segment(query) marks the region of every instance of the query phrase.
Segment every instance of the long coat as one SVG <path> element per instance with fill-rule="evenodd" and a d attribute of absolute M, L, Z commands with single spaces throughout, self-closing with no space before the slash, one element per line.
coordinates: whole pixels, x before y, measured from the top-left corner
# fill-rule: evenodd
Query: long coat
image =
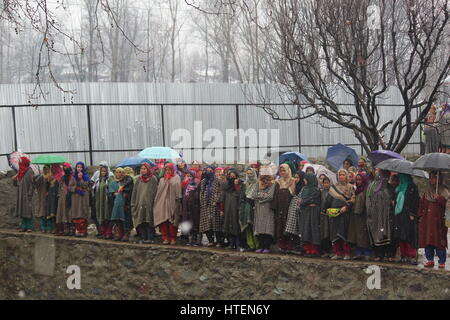
<path fill-rule="evenodd" d="M 200 223 L 200 188 L 197 183 L 194 190 L 191 190 L 188 194 L 184 193 L 182 203 L 182 221 L 190 221 L 192 224 L 192 231 L 198 232 Z"/>
<path fill-rule="evenodd" d="M 330 239 L 330 219 L 328 215 L 322 214 L 320 216 L 320 227 L 321 241 L 325 240 Z M 328 195 L 328 191 L 330 191 L 325 189 L 321 191 L 321 211 L 324 212 L 325 210 L 324 206 L 325 204 L 326 199 Z"/>
<path fill-rule="evenodd" d="M 58 198 L 58 202 L 56 219 L 56 223 L 71 223 L 72 218 L 71 215 L 71 206 L 72 194 L 69 187 L 74 179 L 72 175 L 69 177 L 70 181 L 68 187 L 62 179 L 61 183 L 59 185 Z"/>
<path fill-rule="evenodd" d="M 71 179 L 69 186 L 69 190 L 72 192 L 71 209 L 71 216 L 72 220 L 75 219 L 84 219 L 88 220 L 90 216 L 89 197 L 89 191 L 90 186 L 89 182 L 82 180 L 78 181 L 78 183 L 75 179 Z M 78 189 L 85 193 L 81 195 L 75 192 Z"/>
<path fill-rule="evenodd" d="M 406 241 L 412 245 L 417 249 L 418 243 L 418 226 L 417 222 L 418 218 L 419 201 L 420 199 L 417 186 L 414 184 L 410 184 L 406 190 L 405 197 L 402 212 L 394 215 L 394 235 L 393 237 L 396 242 L 402 241 Z M 414 220 L 410 220 L 410 216 L 414 216 Z"/>
<path fill-rule="evenodd" d="M 208 195 L 207 180 L 203 179 L 200 184 L 200 232 L 202 233 L 210 231 L 221 232 L 223 231 L 223 217 L 220 217 L 220 205 L 222 201 L 222 191 L 220 183 L 215 177 L 212 182 L 209 198 Z"/>
<path fill-rule="evenodd" d="M 35 217 L 37 218 L 44 217 L 46 216 L 47 208 L 47 181 L 42 174 L 36 177 L 35 176 L 34 183 L 35 188 L 37 191 L 37 205 L 35 211 Z"/>
<path fill-rule="evenodd" d="M 134 224 L 136 227 L 143 223 L 147 223 L 151 226 L 154 226 L 154 219 L 153 210 L 154 202 L 158 186 L 158 179 L 153 175 L 149 182 L 143 182 L 139 177 L 134 186 L 134 187 L 131 199 L 131 207 L 133 219 Z"/>
<path fill-rule="evenodd" d="M 317 188 L 317 191 L 309 197 L 301 200 L 300 206 L 298 210 L 298 219 L 299 237 L 301 242 L 307 243 L 311 243 L 319 246 L 321 241 L 320 230 L 321 201 L 321 193 Z"/>
<path fill-rule="evenodd" d="M 154 225 L 157 226 L 167 221 L 175 225 L 178 225 L 181 218 L 181 202 L 182 198 L 181 181 L 180 176 L 176 175 L 169 180 L 165 179 L 167 178 L 162 177 L 159 182 L 157 191 L 154 202 Z"/>
<path fill-rule="evenodd" d="M 277 183 L 275 183 L 275 187 L 274 196 L 272 203 L 272 207 L 275 213 L 275 232 L 274 236 L 277 240 L 283 237 L 285 231 L 287 220 L 289 207 L 293 196 L 288 188 L 280 188 L 280 185 Z"/>
<path fill-rule="evenodd" d="M 350 218 L 348 234 L 348 242 L 360 248 L 370 248 L 370 242 L 368 230 L 367 225 L 366 200 L 366 191 L 359 193 L 356 197 L 355 204 L 350 214 Z"/>
<path fill-rule="evenodd" d="M 378 193 L 374 191 L 371 196 L 368 191 L 366 197 L 367 223 L 369 234 L 369 238 L 372 246 L 382 246 L 391 244 L 393 240 L 393 209 L 392 202 L 394 199 L 394 193 L 391 187 L 386 183 Z M 372 185 L 376 183 L 376 180 L 369 185 L 369 191 Z"/>
<path fill-rule="evenodd" d="M 441 249 L 447 248 L 447 235 L 448 229 L 445 224 L 445 217 L 446 199 L 443 197 L 439 197 L 437 201 L 429 201 L 424 194 L 420 200 L 419 213 L 419 247 L 424 248 L 431 245 Z"/>
<path fill-rule="evenodd" d="M 111 220 L 112 205 L 111 204 L 108 197 L 108 189 L 109 179 L 101 179 L 96 186 L 94 196 L 95 200 L 96 214 L 97 221 L 100 225 L 107 221 Z"/>
<path fill-rule="evenodd" d="M 46 216 L 49 217 L 56 217 L 57 213 L 58 199 L 59 184 L 61 183 L 55 180 L 53 183 L 47 181 L 48 189 L 47 203 L 46 210 Z"/>
<path fill-rule="evenodd" d="M 343 213 L 336 217 L 329 218 L 329 239 L 333 242 L 338 240 L 342 240 L 347 241 L 348 235 L 348 229 L 350 217 L 350 211 L 346 211 L 348 212 Z M 334 198 L 329 192 L 323 206 L 323 210 L 325 211 L 330 208 L 340 208 L 346 205 L 347 203 L 340 199 Z"/>
<path fill-rule="evenodd" d="M 270 187 L 263 189 L 257 191 L 254 197 L 255 203 L 254 235 L 266 234 L 269 235 L 274 236 L 275 230 L 275 214 L 272 208 L 272 202 L 274 195 L 275 189 L 275 185 L 270 186 Z"/>
<path fill-rule="evenodd" d="M 31 167 L 24 175 L 21 180 L 17 180 L 13 183 L 16 184 L 17 182 L 18 189 L 16 199 L 16 209 L 15 213 L 17 217 L 24 218 L 33 218 L 34 213 L 33 202 L 34 186 L 33 181 L 34 173 Z"/>
<path fill-rule="evenodd" d="M 240 200 L 243 184 L 239 183 L 237 191 L 234 185 L 230 188 L 226 188 L 224 191 L 224 232 L 229 235 L 236 236 L 240 234 L 239 214 Z"/>

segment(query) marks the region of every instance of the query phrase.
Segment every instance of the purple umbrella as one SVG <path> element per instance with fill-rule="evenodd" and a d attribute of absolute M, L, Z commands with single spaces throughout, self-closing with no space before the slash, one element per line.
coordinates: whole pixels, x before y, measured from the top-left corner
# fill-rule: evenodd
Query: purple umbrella
<path fill-rule="evenodd" d="M 375 166 L 376 165 L 381 162 L 388 159 L 396 159 L 405 160 L 405 158 L 399 154 L 392 151 L 386 150 L 377 150 L 369 153 L 368 157 L 372 162 Z"/>

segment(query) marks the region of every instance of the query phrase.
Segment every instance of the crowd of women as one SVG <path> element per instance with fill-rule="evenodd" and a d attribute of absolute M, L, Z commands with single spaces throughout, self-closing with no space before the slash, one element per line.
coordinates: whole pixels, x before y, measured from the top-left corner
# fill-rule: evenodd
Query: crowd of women
<path fill-rule="evenodd" d="M 78 162 L 73 169 L 70 164 L 45 166 L 42 174 L 35 176 L 27 158 L 21 158 L 19 172 L 13 178 L 18 187 L 16 212 L 21 219 L 20 231 L 33 232 L 33 218 L 39 218 L 41 231 L 58 235 L 87 237 L 89 218 L 95 222 L 99 238 L 129 242 L 131 230 L 136 229 L 136 242 L 153 244 L 158 238 L 156 230 L 160 233 L 163 244 L 175 245 L 177 240 L 190 245 L 203 245 L 241 250 L 254 250 L 259 253 L 268 253 L 272 250 L 300 254 L 310 257 L 327 257 L 333 259 L 358 259 L 395 261 L 398 249 L 403 263 L 417 264 L 417 248 L 424 248 L 427 261 L 424 267 L 433 267 L 435 254 L 439 257 L 439 268 L 445 268 L 448 224 L 444 219 L 449 192 L 443 183 L 438 184 L 438 172 L 431 172 L 427 189 L 421 196 L 411 176 L 402 174 L 394 175 L 387 171 L 369 169 L 362 158 L 354 168 L 348 159 L 337 173 L 337 180 L 323 174 L 317 176 L 313 168 L 304 161 L 297 163 L 289 161 L 277 167 L 269 163 L 252 163 L 243 174 L 231 167 L 202 166 L 195 161 L 188 167 L 182 160 L 176 164 L 168 161 L 154 167 L 144 162 L 136 173 L 132 168 L 116 168 L 114 174 L 105 162 L 100 164 L 100 169 L 90 178 L 83 162 Z M 182 232 L 178 238 L 179 226 Z"/>

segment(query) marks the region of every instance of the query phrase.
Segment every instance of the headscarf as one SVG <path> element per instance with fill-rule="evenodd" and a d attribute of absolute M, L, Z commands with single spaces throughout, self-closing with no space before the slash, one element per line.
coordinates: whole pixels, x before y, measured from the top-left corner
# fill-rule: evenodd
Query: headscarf
<path fill-rule="evenodd" d="M 90 180 L 90 178 L 88 174 L 87 175 L 86 167 L 84 163 L 80 161 L 75 166 L 75 172 L 74 177 L 77 182 L 79 182 L 78 177 L 78 173 L 77 166 L 80 165 L 82 166 L 82 175 L 83 175 L 82 179 L 85 181 L 89 182 Z"/>
<path fill-rule="evenodd" d="M 288 188 L 291 193 L 291 194 L 295 194 L 295 180 L 292 176 L 291 170 L 288 164 L 285 163 L 280 166 L 280 170 L 282 168 L 284 168 L 286 172 L 287 173 L 285 177 L 279 177 L 279 179 L 277 180 L 280 186 L 280 188 L 284 189 L 286 188 L 287 190 Z"/>
<path fill-rule="evenodd" d="M 51 169 L 52 174 L 52 178 L 59 182 L 61 182 L 62 177 L 64 176 L 64 172 L 59 164 L 52 164 Z"/>
<path fill-rule="evenodd" d="M 297 166 L 294 162 L 290 160 L 286 160 L 283 164 L 287 164 L 289 167 L 291 171 L 291 174 L 294 175 L 297 171 Z"/>
<path fill-rule="evenodd" d="M 17 178 L 20 182 L 24 176 L 30 168 L 30 159 L 26 157 L 21 157 L 19 161 L 19 171 L 17 177 Z"/>
<path fill-rule="evenodd" d="M 244 182 L 245 188 L 245 193 L 247 198 L 252 199 L 252 195 L 254 194 L 258 186 L 257 176 L 256 169 L 251 167 L 249 167 L 246 171 L 246 177 Z M 248 176 L 247 171 L 250 170 L 251 170 L 253 174 L 251 177 Z"/>
<path fill-rule="evenodd" d="M 335 198 L 340 199 L 344 201 L 349 201 L 352 197 L 354 193 L 354 189 L 352 185 L 348 183 L 348 171 L 344 169 L 340 169 L 337 174 L 338 181 L 337 182 L 334 186 L 334 187 L 330 188 L 329 194 Z M 339 179 L 339 174 L 344 173 L 346 178 L 345 182 L 341 182 Z M 333 189 L 336 188 L 339 192 L 345 196 L 345 198 Z"/>
<path fill-rule="evenodd" d="M 303 187 L 299 195 L 300 198 L 305 199 L 311 197 L 314 193 L 319 191 L 318 186 L 318 180 L 315 174 L 310 173 L 306 173 L 308 174 L 305 174 L 304 179 L 307 180 L 307 184 Z"/>
<path fill-rule="evenodd" d="M 184 177 L 187 173 L 190 170 L 188 170 L 186 162 L 184 160 L 181 160 L 177 161 L 176 169 L 178 174 Z M 180 164 L 184 164 L 184 167 L 182 168 L 180 168 Z"/>
<path fill-rule="evenodd" d="M 116 182 L 120 182 L 124 180 L 125 176 L 125 170 L 122 168 L 117 168 L 115 171 L 115 180 Z M 118 179 L 116 175 L 118 174 L 116 173 L 122 173 L 123 175 L 121 179 Z"/>
<path fill-rule="evenodd" d="M 63 165 L 64 176 L 62 178 L 63 182 L 65 183 L 66 187 L 68 186 L 70 181 L 70 177 L 73 176 L 73 170 L 70 164 L 70 163 L 65 162 Z"/>
<path fill-rule="evenodd" d="M 449 190 L 445 184 L 441 182 L 442 178 L 442 176 L 438 173 L 433 173 L 437 175 L 439 174 L 438 183 L 438 194 L 448 200 L 450 196 Z M 436 185 L 434 185 L 428 184 L 428 186 L 424 194 L 425 198 L 429 201 L 435 202 L 433 201 L 435 201 L 432 197 L 436 192 Z"/>
<path fill-rule="evenodd" d="M 133 168 L 129 167 L 125 167 L 124 169 L 124 173 L 128 176 L 132 177 L 134 176 L 134 172 Z"/>
<path fill-rule="evenodd" d="M 299 181 L 296 185 L 296 193 L 299 194 L 303 188 L 304 186 L 304 181 L 303 181 L 305 177 L 305 172 L 304 172 L 300 170 L 296 173 L 299 175 Z"/>
<path fill-rule="evenodd" d="M 397 193 L 395 211 L 395 215 L 397 215 L 401 213 L 403 209 L 406 192 L 409 186 L 413 184 L 413 181 L 410 175 L 399 173 L 400 182 L 399 186 L 396 188 L 395 192 Z"/>
<path fill-rule="evenodd" d="M 210 198 L 211 197 L 212 189 L 213 182 L 215 178 L 215 171 L 216 167 L 214 166 L 209 166 L 205 168 L 204 177 L 206 185 L 207 197 L 208 202 Z M 212 170 L 212 172 L 208 172 L 208 168 Z"/>
<path fill-rule="evenodd" d="M 44 165 L 43 170 L 44 168 L 43 173 L 43 175 L 42 175 L 45 180 L 48 180 L 50 178 L 51 174 L 51 169 L 49 165 Z M 47 173 L 44 172 L 47 171 Z"/>
<path fill-rule="evenodd" d="M 376 176 L 374 181 L 369 187 L 367 191 L 368 195 L 371 196 L 372 196 L 373 193 L 379 193 L 385 185 L 387 182 L 388 178 L 388 172 L 384 170 L 380 170 Z"/>
<path fill-rule="evenodd" d="M 234 190 L 235 186 L 234 180 L 239 178 L 239 175 L 235 168 L 230 168 L 227 175 L 228 189 L 229 190 Z M 234 173 L 236 177 L 237 178 L 231 178 L 231 173 Z"/>
<path fill-rule="evenodd" d="M 355 185 L 356 183 L 356 179 L 358 176 L 361 177 L 362 181 L 362 184 L 358 186 L 359 185 L 357 185 L 355 193 L 357 195 L 361 193 L 366 191 L 368 187 L 369 183 L 369 178 L 367 174 L 362 173 L 358 173 L 355 177 Z"/>
<path fill-rule="evenodd" d="M 175 167 L 173 163 L 168 162 L 168 163 L 165 164 L 164 169 L 164 178 L 167 180 L 169 180 L 175 176 Z"/>
<path fill-rule="evenodd" d="M 149 163 L 145 162 L 141 165 L 141 167 L 144 166 L 147 168 L 147 174 L 145 175 L 140 175 L 139 178 L 142 182 L 146 183 L 150 181 L 153 175 L 153 170 L 150 165 Z"/>
<path fill-rule="evenodd" d="M 197 188 L 197 183 L 195 177 L 195 171 L 191 170 L 188 170 L 186 173 L 186 177 L 188 180 L 185 190 L 185 196 L 189 196 L 189 194 Z M 188 177 L 189 175 L 193 177 L 189 178 Z"/>

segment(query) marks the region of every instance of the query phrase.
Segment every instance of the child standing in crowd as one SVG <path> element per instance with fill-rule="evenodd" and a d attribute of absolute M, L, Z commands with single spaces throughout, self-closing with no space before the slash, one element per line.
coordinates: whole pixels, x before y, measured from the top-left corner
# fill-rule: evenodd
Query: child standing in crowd
<path fill-rule="evenodd" d="M 72 193 L 71 206 L 71 211 L 72 223 L 74 224 L 75 232 L 75 237 L 86 237 L 87 235 L 88 220 L 90 215 L 89 206 L 90 178 L 86 171 L 86 168 L 83 162 L 78 162 L 76 165 L 76 171 L 74 175 L 74 179 L 71 182 L 69 188 Z"/>
<path fill-rule="evenodd" d="M 33 228 L 33 219 L 34 209 L 32 200 L 34 192 L 34 186 L 33 182 L 34 178 L 34 173 L 30 166 L 30 160 L 25 157 L 21 157 L 19 161 L 19 170 L 18 174 L 13 177 L 14 185 L 18 187 L 16 202 L 16 216 L 21 218 L 21 222 L 20 229 L 21 232 L 32 232 Z"/>
<path fill-rule="evenodd" d="M 67 235 L 74 235 L 74 229 L 72 225 L 71 210 L 72 196 L 72 192 L 70 188 L 74 184 L 73 181 L 74 180 L 72 166 L 68 163 L 64 163 L 63 167 L 64 175 L 59 185 L 58 196 L 58 200 L 56 220 L 56 235 L 60 236 Z"/>
<path fill-rule="evenodd" d="M 131 207 L 134 225 L 136 226 L 137 235 L 138 239 L 144 243 L 152 243 L 155 238 L 155 233 L 153 211 L 154 201 L 158 186 L 158 180 L 154 174 L 151 166 L 147 163 L 143 163 L 140 168 L 140 174 L 133 189 L 131 200 Z"/>

